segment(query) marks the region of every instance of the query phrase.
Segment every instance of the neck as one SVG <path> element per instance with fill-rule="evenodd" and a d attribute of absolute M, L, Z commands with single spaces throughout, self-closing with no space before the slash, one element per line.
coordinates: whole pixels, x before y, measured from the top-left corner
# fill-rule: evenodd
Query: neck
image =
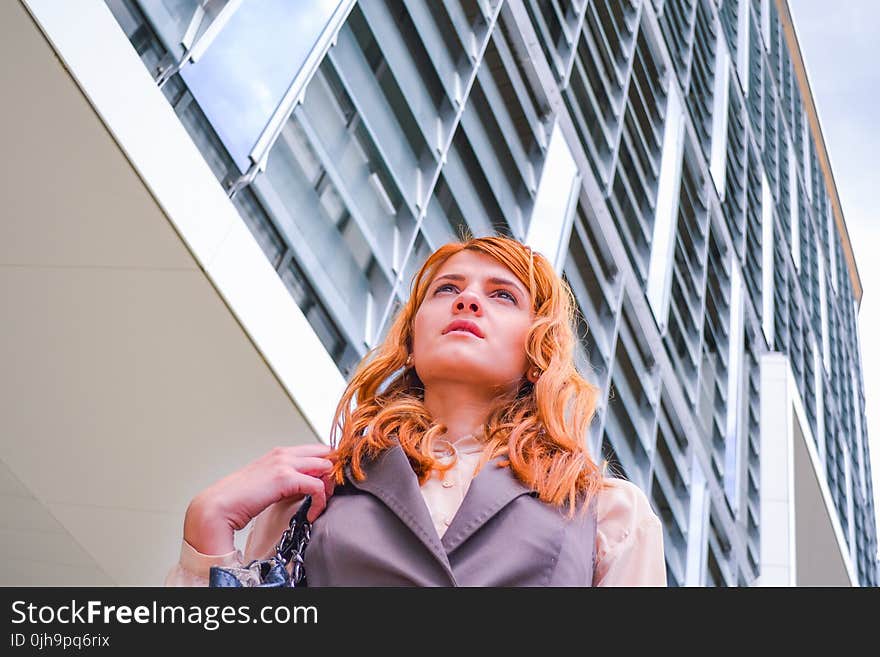
<path fill-rule="evenodd" d="M 480 435 L 496 397 L 489 392 L 476 389 L 471 385 L 455 382 L 442 382 L 425 388 L 425 406 L 438 424 L 443 424 L 447 427 L 446 440 L 453 443 L 463 437 L 470 435 Z"/>

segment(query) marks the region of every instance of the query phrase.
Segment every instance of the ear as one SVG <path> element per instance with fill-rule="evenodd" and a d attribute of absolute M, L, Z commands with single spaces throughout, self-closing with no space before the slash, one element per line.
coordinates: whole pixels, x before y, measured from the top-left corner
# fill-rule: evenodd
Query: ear
<path fill-rule="evenodd" d="M 532 384 L 536 383 L 540 375 L 540 371 L 534 366 L 530 365 L 526 373 L 526 377 Z"/>

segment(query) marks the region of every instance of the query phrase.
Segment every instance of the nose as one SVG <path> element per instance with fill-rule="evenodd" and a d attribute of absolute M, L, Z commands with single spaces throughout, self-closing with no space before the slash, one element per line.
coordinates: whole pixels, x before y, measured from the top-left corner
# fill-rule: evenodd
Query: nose
<path fill-rule="evenodd" d="M 478 296 L 473 292 L 467 289 L 462 291 L 454 301 L 453 312 L 457 314 L 468 310 L 478 316 L 482 314 L 481 307 Z"/>

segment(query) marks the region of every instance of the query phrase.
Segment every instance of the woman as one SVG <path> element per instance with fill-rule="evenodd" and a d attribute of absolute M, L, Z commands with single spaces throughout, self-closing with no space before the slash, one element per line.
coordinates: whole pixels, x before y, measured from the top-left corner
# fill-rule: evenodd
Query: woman
<path fill-rule="evenodd" d="M 573 299 L 570 291 L 545 258 L 513 239 L 489 236 L 445 245 L 431 255 L 413 279 L 410 297 L 396 317 L 386 337 L 360 364 L 337 407 L 330 447 L 316 444 L 277 448 L 197 494 L 187 509 L 180 562 L 169 572 L 165 585 L 206 585 L 209 566 L 241 564 L 274 555 L 273 547 L 305 494 L 314 497 L 308 516 L 313 525 L 304 565 L 310 585 L 610 586 L 631 585 L 666 586 L 661 524 L 643 492 L 628 481 L 606 477 L 587 452 L 586 438 L 598 391 L 578 374 L 573 363 Z M 243 554 L 234 549 L 233 535 L 256 517 Z"/>

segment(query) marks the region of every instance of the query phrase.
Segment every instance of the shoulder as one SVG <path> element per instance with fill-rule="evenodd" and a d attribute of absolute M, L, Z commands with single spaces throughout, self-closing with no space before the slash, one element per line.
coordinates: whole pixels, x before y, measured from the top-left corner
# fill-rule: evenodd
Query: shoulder
<path fill-rule="evenodd" d="M 597 499 L 597 539 L 606 552 L 627 539 L 626 538 L 644 525 L 659 527 L 661 523 L 644 492 L 636 485 L 624 479 L 606 478 L 609 486 L 599 492 Z"/>

